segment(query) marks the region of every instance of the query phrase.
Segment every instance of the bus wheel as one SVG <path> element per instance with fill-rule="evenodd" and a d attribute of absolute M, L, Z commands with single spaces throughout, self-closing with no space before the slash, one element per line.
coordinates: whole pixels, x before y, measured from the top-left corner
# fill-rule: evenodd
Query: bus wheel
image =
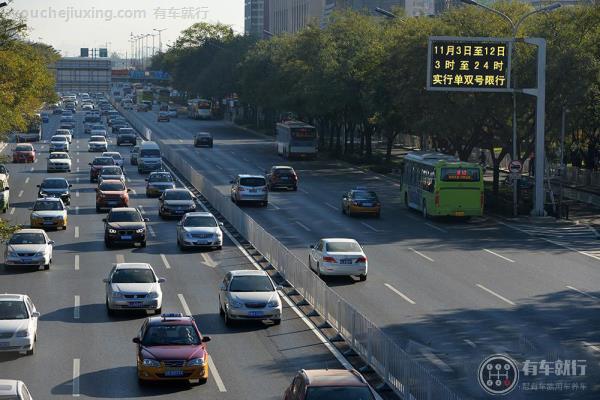
<path fill-rule="evenodd" d="M 426 219 L 428 219 L 429 215 L 428 217 L 428 212 L 426 203 L 424 200 L 422 209 L 423 217 Z"/>

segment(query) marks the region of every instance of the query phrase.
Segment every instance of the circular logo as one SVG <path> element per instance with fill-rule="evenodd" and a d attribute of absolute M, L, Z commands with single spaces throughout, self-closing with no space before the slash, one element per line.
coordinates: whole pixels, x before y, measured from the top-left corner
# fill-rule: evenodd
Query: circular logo
<path fill-rule="evenodd" d="M 510 393 L 517 385 L 519 377 L 519 371 L 516 363 L 513 359 L 506 355 L 498 354 L 489 356 L 483 360 L 478 369 L 478 380 L 481 387 L 488 393 L 494 395 L 504 395 Z"/>

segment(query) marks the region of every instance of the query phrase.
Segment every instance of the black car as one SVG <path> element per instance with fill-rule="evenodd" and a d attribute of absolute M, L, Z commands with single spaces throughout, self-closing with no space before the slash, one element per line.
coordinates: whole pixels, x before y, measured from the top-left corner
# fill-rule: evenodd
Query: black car
<path fill-rule="evenodd" d="M 135 146 L 137 137 L 134 130 L 129 127 L 125 127 L 120 129 L 119 130 L 117 138 L 117 145 L 119 146 L 125 143 L 127 143 L 131 144 Z"/>
<path fill-rule="evenodd" d="M 37 185 L 38 189 L 38 198 L 49 197 L 60 197 L 65 205 L 69 205 L 71 199 L 70 188 L 73 186 L 64 178 L 45 178 L 40 185 Z"/>
<path fill-rule="evenodd" d="M 194 146 L 197 147 L 205 146 L 211 148 L 213 147 L 213 138 L 211 134 L 207 132 L 198 132 L 194 137 Z"/>
<path fill-rule="evenodd" d="M 104 220 L 105 226 L 104 240 L 107 248 L 109 248 L 116 244 L 134 244 L 139 243 L 141 247 L 146 247 L 146 223 L 149 218 L 144 218 L 138 209 L 130 207 L 124 207 L 120 208 L 112 208 Z"/>

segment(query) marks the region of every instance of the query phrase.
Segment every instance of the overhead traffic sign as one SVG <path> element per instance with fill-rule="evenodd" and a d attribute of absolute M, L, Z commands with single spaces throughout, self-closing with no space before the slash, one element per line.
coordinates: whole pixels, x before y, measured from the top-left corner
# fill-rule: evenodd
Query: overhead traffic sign
<path fill-rule="evenodd" d="M 438 91 L 504 92 L 511 91 L 510 84 L 510 70 L 512 43 L 512 39 L 497 38 L 463 37 L 431 36 L 428 43 L 428 63 L 427 90 Z"/>

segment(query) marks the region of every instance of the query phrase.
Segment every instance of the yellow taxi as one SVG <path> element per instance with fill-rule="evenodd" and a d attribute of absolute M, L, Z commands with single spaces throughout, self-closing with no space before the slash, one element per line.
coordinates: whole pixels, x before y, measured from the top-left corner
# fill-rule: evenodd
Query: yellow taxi
<path fill-rule="evenodd" d="M 30 217 L 30 224 L 31 228 L 39 228 L 44 229 L 49 228 L 62 229 L 66 230 L 68 221 L 67 210 L 61 199 L 57 197 L 43 197 L 45 198 L 40 198 L 35 201 Z"/>
<path fill-rule="evenodd" d="M 147 318 L 140 330 L 139 336 L 132 339 L 137 346 L 137 368 L 138 380 L 142 383 L 150 381 L 196 381 L 201 384 L 206 383 L 209 371 L 206 344 L 212 339 L 208 336 L 202 336 L 193 318 L 179 313 L 172 313 Z"/>
<path fill-rule="evenodd" d="M 365 214 L 372 215 L 379 217 L 381 212 L 381 204 L 376 193 L 364 187 L 357 187 L 343 194 L 341 205 L 342 212 L 347 215 Z"/>

